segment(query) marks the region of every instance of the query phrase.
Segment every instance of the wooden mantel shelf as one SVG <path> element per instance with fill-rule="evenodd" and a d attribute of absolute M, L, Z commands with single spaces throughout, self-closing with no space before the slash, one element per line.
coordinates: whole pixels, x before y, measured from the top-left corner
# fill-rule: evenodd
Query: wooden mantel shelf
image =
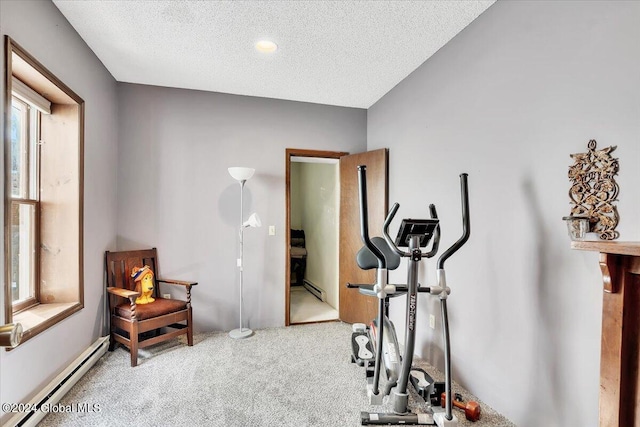
<path fill-rule="evenodd" d="M 599 413 L 600 426 L 617 427 L 640 426 L 640 259 L 640 242 L 594 241 L 575 241 L 571 243 L 572 249 L 596 251 L 600 252 L 599 261 L 604 283 L 602 321 Z"/>
<path fill-rule="evenodd" d="M 571 244 L 572 249 L 586 250 L 612 254 L 636 256 L 640 256 L 640 242 L 629 242 L 607 241 L 573 241 Z"/>

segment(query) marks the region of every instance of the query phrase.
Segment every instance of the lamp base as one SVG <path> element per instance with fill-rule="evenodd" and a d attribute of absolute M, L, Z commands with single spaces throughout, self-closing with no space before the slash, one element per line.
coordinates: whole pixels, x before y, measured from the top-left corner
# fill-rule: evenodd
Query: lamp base
<path fill-rule="evenodd" d="M 240 339 L 249 337 L 253 335 L 253 331 L 251 329 L 245 328 L 239 328 L 233 330 L 229 332 L 229 336 L 232 338 L 236 339 Z"/>

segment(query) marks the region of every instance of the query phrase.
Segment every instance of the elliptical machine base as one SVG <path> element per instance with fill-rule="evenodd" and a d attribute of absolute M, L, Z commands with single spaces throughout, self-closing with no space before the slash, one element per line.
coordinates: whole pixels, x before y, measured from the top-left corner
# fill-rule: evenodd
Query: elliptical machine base
<path fill-rule="evenodd" d="M 446 413 L 444 412 L 438 412 L 433 414 L 433 419 L 435 423 L 438 427 L 457 427 L 458 425 L 458 420 L 455 414 L 451 414 L 452 418 L 453 419 L 449 420 L 446 417 Z"/>
<path fill-rule="evenodd" d="M 409 414 L 399 415 L 391 413 L 377 413 L 361 412 L 361 425 L 390 425 L 394 424 L 421 425 L 434 425 L 433 415 L 425 413 L 419 414 Z"/>

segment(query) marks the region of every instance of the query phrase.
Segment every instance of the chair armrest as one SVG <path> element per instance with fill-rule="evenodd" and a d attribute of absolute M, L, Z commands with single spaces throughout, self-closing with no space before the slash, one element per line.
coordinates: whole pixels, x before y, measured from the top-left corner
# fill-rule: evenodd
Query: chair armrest
<path fill-rule="evenodd" d="M 115 295 L 125 298 L 140 297 L 141 293 L 120 288 L 112 287 L 107 287 L 107 291 L 112 294 Z"/>
<path fill-rule="evenodd" d="M 161 283 L 165 283 L 173 285 L 180 285 L 185 287 L 187 300 L 187 307 L 191 308 L 191 287 L 197 285 L 197 282 L 191 282 L 175 280 L 163 279 L 158 279 L 157 277 L 156 281 Z"/>
<path fill-rule="evenodd" d="M 191 282 L 175 280 L 167 279 L 156 279 L 157 282 L 159 282 L 177 285 L 188 286 L 194 286 L 198 284 L 197 282 Z"/>

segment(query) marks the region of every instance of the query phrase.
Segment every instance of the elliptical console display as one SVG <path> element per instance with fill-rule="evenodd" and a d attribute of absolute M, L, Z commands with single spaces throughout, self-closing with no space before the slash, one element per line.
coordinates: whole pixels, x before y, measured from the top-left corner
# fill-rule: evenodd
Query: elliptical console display
<path fill-rule="evenodd" d="M 429 241 L 432 237 L 438 225 L 439 221 L 436 219 L 403 219 L 400 226 L 395 242 L 396 247 L 409 247 L 411 237 L 415 236 L 419 236 L 419 247 L 426 247 Z"/>

